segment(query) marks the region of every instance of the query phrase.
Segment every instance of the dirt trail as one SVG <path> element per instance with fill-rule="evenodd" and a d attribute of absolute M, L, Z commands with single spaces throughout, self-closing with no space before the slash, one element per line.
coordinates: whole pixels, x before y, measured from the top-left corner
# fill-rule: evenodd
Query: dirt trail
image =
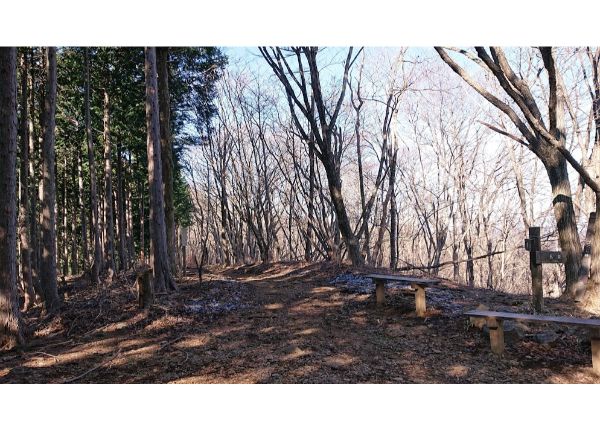
<path fill-rule="evenodd" d="M 36 324 L 33 346 L 22 352 L 0 353 L 0 382 L 191 383 L 447 383 L 600 382 L 591 371 L 590 345 L 566 333 L 550 346 L 527 340 L 508 342 L 505 358 L 499 359 L 490 354 L 487 336 L 468 325 L 460 310 L 487 301 L 508 309 L 525 305 L 526 299 L 484 291 L 450 289 L 431 294 L 431 307 L 426 319 L 416 318 L 413 299 L 388 288 L 386 305 L 378 309 L 371 294 L 364 291 L 355 292 L 330 281 L 348 268 L 319 264 L 281 264 L 212 271 L 200 287 L 191 276 L 184 279 L 177 294 L 159 298 L 157 306 L 147 313 L 136 310 L 131 278 L 124 278 L 110 288 L 93 289 L 73 282 L 62 316 Z M 28 318 L 33 324 L 35 311 Z"/>

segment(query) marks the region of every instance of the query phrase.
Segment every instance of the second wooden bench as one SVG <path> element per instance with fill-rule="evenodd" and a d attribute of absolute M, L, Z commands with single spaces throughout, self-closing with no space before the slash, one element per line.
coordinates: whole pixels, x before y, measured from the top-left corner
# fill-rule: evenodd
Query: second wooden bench
<path fill-rule="evenodd" d="M 481 310 L 472 310 L 464 313 L 466 316 L 485 319 L 489 332 L 491 348 L 495 354 L 501 355 L 504 350 L 504 339 L 503 320 L 513 320 L 530 322 L 553 323 L 578 326 L 590 329 L 591 337 L 592 363 L 595 373 L 600 374 L 600 320 L 596 319 L 585 319 L 559 316 L 527 314 L 504 312 Z"/>
<path fill-rule="evenodd" d="M 400 283 L 410 284 L 414 291 L 415 295 L 415 306 L 417 316 L 424 317 L 426 312 L 426 301 L 425 288 L 437 285 L 441 282 L 435 279 L 426 279 L 410 277 L 378 274 L 371 274 L 366 276 L 373 281 L 376 287 L 376 301 L 378 305 L 382 305 L 385 300 L 385 296 L 384 292 L 385 288 L 385 284 L 389 281 L 402 282 Z"/>

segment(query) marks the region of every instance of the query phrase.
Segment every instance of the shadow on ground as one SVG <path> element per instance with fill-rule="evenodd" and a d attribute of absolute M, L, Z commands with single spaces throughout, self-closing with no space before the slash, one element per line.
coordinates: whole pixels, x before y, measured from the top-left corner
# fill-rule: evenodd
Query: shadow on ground
<path fill-rule="evenodd" d="M 65 303 L 61 314 L 55 318 L 40 319 L 37 308 L 25 315 L 33 333 L 32 343 L 26 350 L 0 353 L 0 383 L 7 383 L 294 383 L 599 383 L 600 379 L 592 373 L 590 345 L 574 333 L 564 333 L 550 346 L 527 340 L 508 341 L 505 356 L 497 359 L 490 351 L 487 336 L 470 325 L 460 312 L 484 302 L 494 309 L 521 311 L 529 305 L 527 297 L 453 287 L 428 293 L 428 318 L 417 318 L 414 312 L 414 299 L 393 288 L 386 289 L 386 306 L 376 307 L 372 293 L 356 291 L 330 281 L 350 269 L 328 263 L 295 263 L 291 262 L 224 269 L 212 268 L 200 285 L 192 274 L 181 279 L 179 292 L 159 297 L 156 306 L 144 313 L 136 308 L 132 274 L 123 275 L 110 287 L 91 288 L 80 280 L 74 279 L 63 289 Z M 563 310 L 559 301 L 549 301 L 548 307 L 558 312 Z"/>

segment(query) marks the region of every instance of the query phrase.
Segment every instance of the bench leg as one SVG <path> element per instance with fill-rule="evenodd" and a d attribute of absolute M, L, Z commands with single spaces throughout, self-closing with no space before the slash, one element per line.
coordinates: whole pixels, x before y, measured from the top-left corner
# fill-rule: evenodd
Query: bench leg
<path fill-rule="evenodd" d="M 377 305 L 383 305 L 385 300 L 384 289 L 385 289 L 384 282 L 380 281 L 376 281 L 376 301 Z"/>
<path fill-rule="evenodd" d="M 416 312 L 417 316 L 421 317 L 425 317 L 426 311 L 426 300 L 425 289 L 421 286 L 416 284 L 412 284 L 412 287 L 416 289 L 415 298 L 415 302 Z"/>
<path fill-rule="evenodd" d="M 504 350 L 504 340 L 503 321 L 495 318 L 487 318 L 487 324 L 489 331 L 491 349 L 494 354 L 501 355 Z"/>
<path fill-rule="evenodd" d="M 600 337 L 596 338 L 592 338 L 591 341 L 592 360 L 592 364 L 594 372 L 598 375 L 600 375 Z"/>

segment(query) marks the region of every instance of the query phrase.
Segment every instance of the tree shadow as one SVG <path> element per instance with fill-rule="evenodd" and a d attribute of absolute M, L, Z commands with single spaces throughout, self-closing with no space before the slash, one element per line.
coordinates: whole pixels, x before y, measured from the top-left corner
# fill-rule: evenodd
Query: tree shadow
<path fill-rule="evenodd" d="M 328 282 L 332 273 L 319 271 L 318 266 L 288 265 L 284 275 L 279 269 L 268 272 L 264 277 L 254 274 L 238 277 L 239 282 L 216 280 L 217 272 L 200 288 L 192 283 L 182 285 L 175 295 L 159 298 L 156 306 L 147 312 L 138 311 L 127 286 L 116 287 L 113 292 L 80 290 L 68 297 L 73 313 L 61 314 L 55 336 L 27 350 L 0 355 L 0 383 L 22 382 L 54 383 L 72 380 L 77 383 L 486 383 L 600 382 L 590 371 L 590 346 L 567 332 L 552 348 L 527 340 L 508 342 L 504 356 L 500 359 L 490 352 L 488 335 L 470 326 L 457 308 L 471 308 L 486 298 L 504 310 L 514 310 L 526 302 L 525 297 L 448 289 L 428 292 L 428 313 L 425 319 L 415 316 L 414 299 L 394 289 L 386 289 L 386 305 L 377 307 L 373 295 L 352 292 Z M 210 305 L 220 302 L 237 304 L 230 308 Z M 235 272 L 225 271 L 228 277 L 236 278 Z M 195 309 L 188 305 L 202 303 Z M 107 306 L 95 320 L 102 306 Z"/>

